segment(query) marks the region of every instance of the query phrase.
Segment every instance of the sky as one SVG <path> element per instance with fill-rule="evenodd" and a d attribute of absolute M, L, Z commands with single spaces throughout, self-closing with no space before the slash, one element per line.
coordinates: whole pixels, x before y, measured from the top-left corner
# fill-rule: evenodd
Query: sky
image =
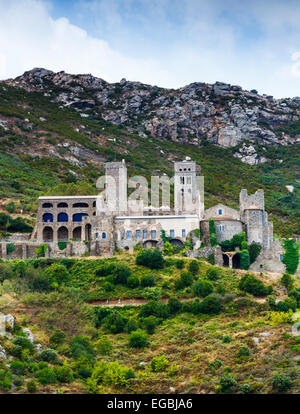
<path fill-rule="evenodd" d="M 193 82 L 213 83 L 219 81 L 241 86 L 248 90 L 254 89 L 277 98 L 300 96 L 300 0 L 82 0 L 0 0 L 0 79 L 14 78 L 35 67 L 42 67 L 55 71 L 63 70 L 69 73 L 88 73 L 111 82 L 119 82 L 122 78 L 168 88 L 179 88 Z"/>

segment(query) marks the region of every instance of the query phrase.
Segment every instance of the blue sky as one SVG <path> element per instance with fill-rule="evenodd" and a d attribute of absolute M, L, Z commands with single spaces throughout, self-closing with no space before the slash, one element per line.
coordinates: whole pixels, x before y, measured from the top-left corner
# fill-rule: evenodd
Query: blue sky
<path fill-rule="evenodd" d="M 0 0 L 0 79 L 17 76 L 33 67 L 45 67 L 55 71 L 62 70 L 72 73 L 91 73 L 113 83 L 124 78 L 175 89 L 192 82 L 206 82 L 213 83 L 217 80 L 239 85 L 246 89 L 256 89 L 260 92 L 280 97 L 300 96 L 300 0 L 294 0 L 188 0 L 9 0 Z"/>

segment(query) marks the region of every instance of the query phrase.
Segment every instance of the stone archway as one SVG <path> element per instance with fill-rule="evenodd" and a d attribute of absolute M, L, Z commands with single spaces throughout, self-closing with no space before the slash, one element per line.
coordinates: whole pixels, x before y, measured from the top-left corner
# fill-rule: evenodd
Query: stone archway
<path fill-rule="evenodd" d="M 73 233 L 73 239 L 80 240 L 81 240 L 82 229 L 80 225 L 79 227 L 74 228 Z"/>
<path fill-rule="evenodd" d="M 237 253 L 232 257 L 232 268 L 238 269 L 242 268 L 240 266 L 240 255 L 241 254 Z"/>
<path fill-rule="evenodd" d="M 68 241 L 68 229 L 64 226 L 63 226 L 59 228 L 57 232 L 57 240 L 60 241 Z"/>
<path fill-rule="evenodd" d="M 43 241 L 46 242 L 52 242 L 53 240 L 53 231 L 52 227 L 48 227 L 48 226 L 43 229 Z"/>
<path fill-rule="evenodd" d="M 184 247 L 184 243 L 179 239 L 173 238 L 175 239 L 171 239 L 170 242 L 170 244 L 174 247 Z"/>
<path fill-rule="evenodd" d="M 153 248 L 157 247 L 158 241 L 149 239 L 149 240 L 144 241 L 143 243 L 143 247 L 147 249 L 148 248 Z"/>
<path fill-rule="evenodd" d="M 224 254 L 222 255 L 223 259 L 223 266 L 228 267 L 229 267 L 229 259 L 228 255 Z"/>

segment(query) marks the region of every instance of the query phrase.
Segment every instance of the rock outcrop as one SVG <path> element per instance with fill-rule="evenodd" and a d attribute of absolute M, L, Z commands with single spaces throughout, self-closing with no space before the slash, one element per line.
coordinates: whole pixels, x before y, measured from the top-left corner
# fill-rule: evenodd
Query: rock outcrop
<path fill-rule="evenodd" d="M 41 68 L 36 68 L 15 79 L 6 80 L 7 84 L 24 88 L 30 91 L 41 91 L 53 101 L 64 107 L 70 107 L 80 112 L 82 117 L 98 117 L 117 125 L 122 125 L 144 137 L 151 135 L 159 139 L 176 141 L 200 146 L 207 142 L 227 148 L 238 147 L 244 142 L 248 144 L 235 152 L 236 156 L 243 161 L 252 165 L 265 162 L 265 158 L 257 155 L 254 145 L 289 145 L 300 141 L 300 135 L 291 136 L 281 130 L 281 126 L 300 120 L 300 97 L 281 99 L 275 99 L 271 96 L 259 95 L 255 90 L 247 91 L 238 86 L 218 82 L 214 84 L 194 83 L 178 89 L 165 89 L 123 79 L 118 83 L 111 84 L 91 75 L 71 75 L 62 71 L 57 73 Z"/>

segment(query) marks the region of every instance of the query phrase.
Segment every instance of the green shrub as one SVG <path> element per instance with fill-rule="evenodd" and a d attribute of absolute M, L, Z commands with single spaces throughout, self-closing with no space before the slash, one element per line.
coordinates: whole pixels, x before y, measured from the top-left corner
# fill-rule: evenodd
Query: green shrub
<path fill-rule="evenodd" d="M 123 332 L 127 321 L 118 311 L 114 310 L 105 318 L 104 323 L 105 327 L 112 333 L 116 334 L 117 333 Z"/>
<path fill-rule="evenodd" d="M 193 275 L 196 275 L 199 271 L 199 264 L 197 260 L 192 260 L 189 264 L 188 268 L 189 272 Z"/>
<path fill-rule="evenodd" d="M 241 290 L 251 294 L 255 296 L 266 296 L 270 294 L 273 290 L 272 286 L 265 286 L 263 282 L 252 275 L 250 274 L 245 274 L 241 279 L 239 283 L 239 287 Z"/>
<path fill-rule="evenodd" d="M 66 338 L 66 334 L 62 331 L 60 330 L 56 330 L 50 337 L 50 344 L 55 347 L 56 346 L 63 344 Z"/>
<path fill-rule="evenodd" d="M 241 269 L 248 270 L 250 266 L 250 256 L 248 250 L 242 250 L 238 253 L 240 257 L 240 263 Z"/>
<path fill-rule="evenodd" d="M 214 281 L 218 280 L 220 274 L 220 270 L 217 268 L 213 266 L 212 266 L 208 268 L 206 272 L 206 276 L 209 280 Z"/>
<path fill-rule="evenodd" d="M 10 363 L 10 368 L 13 373 L 13 374 L 18 375 L 23 375 L 25 371 L 25 364 L 19 361 L 14 361 Z"/>
<path fill-rule="evenodd" d="M 220 379 L 220 387 L 222 392 L 225 393 L 231 393 L 229 392 L 233 390 L 231 389 L 237 385 L 237 384 L 236 380 L 229 374 L 223 374 Z"/>
<path fill-rule="evenodd" d="M 158 301 L 151 300 L 146 304 L 142 306 L 140 311 L 139 316 L 143 317 L 147 317 L 152 315 L 157 317 L 158 318 L 166 319 L 169 315 L 169 309 L 168 305 L 161 302 L 156 302 Z"/>
<path fill-rule="evenodd" d="M 279 392 L 284 392 L 288 391 L 292 388 L 292 384 L 293 385 L 290 377 L 284 374 L 282 374 L 276 373 L 272 378 L 272 385 L 273 389 Z"/>
<path fill-rule="evenodd" d="M 171 243 L 167 241 L 164 243 L 164 247 L 163 251 L 166 256 L 170 256 L 173 255 L 174 251 L 174 249 Z"/>
<path fill-rule="evenodd" d="M 58 355 L 56 351 L 52 349 L 48 348 L 50 349 L 46 349 L 41 352 L 40 357 L 42 361 L 53 363 L 57 362 L 58 358 Z"/>
<path fill-rule="evenodd" d="M 169 298 L 168 305 L 170 314 L 176 314 L 180 312 L 182 307 L 180 300 L 176 298 Z"/>
<path fill-rule="evenodd" d="M 0 389 L 5 391 L 9 391 L 11 389 L 12 385 L 12 374 L 6 369 L 4 369 L 0 368 Z"/>
<path fill-rule="evenodd" d="M 71 368 L 66 365 L 62 365 L 64 366 L 54 368 L 54 372 L 58 381 L 61 383 L 71 383 L 74 379 L 73 373 L 71 369 Z"/>
<path fill-rule="evenodd" d="M 261 251 L 262 247 L 259 243 L 251 243 L 248 247 L 249 254 L 250 260 L 250 264 L 254 263 L 259 255 Z"/>
<path fill-rule="evenodd" d="M 26 387 L 27 387 L 27 391 L 30 393 L 35 393 L 37 389 L 37 387 L 35 381 L 31 380 L 32 381 L 27 382 Z"/>
<path fill-rule="evenodd" d="M 136 264 L 138 265 L 142 265 L 150 268 L 151 269 L 159 269 L 163 268 L 164 262 L 164 260 L 161 252 L 156 248 L 154 249 L 148 249 L 142 250 L 137 254 L 136 259 Z"/>
<path fill-rule="evenodd" d="M 38 258 L 42 257 L 46 257 L 45 256 L 47 249 L 47 244 L 45 243 L 43 244 L 41 244 L 36 250 L 35 248 L 35 252 Z"/>
<path fill-rule="evenodd" d="M 48 384 L 52 384 L 56 383 L 57 379 L 57 378 L 54 371 L 50 368 L 49 367 L 45 367 L 37 372 L 36 376 L 38 381 L 39 382 L 44 385 Z"/>
<path fill-rule="evenodd" d="M 230 343 L 231 341 L 231 336 L 229 335 L 224 335 L 222 339 L 223 343 Z"/>
<path fill-rule="evenodd" d="M 141 286 L 144 287 L 153 287 L 155 284 L 155 280 L 153 275 L 144 275 L 143 277 L 142 275 L 141 282 Z"/>
<path fill-rule="evenodd" d="M 192 285 L 194 279 L 193 274 L 187 271 L 185 271 L 181 273 L 180 278 L 175 281 L 175 289 L 178 290 L 179 290 Z"/>
<path fill-rule="evenodd" d="M 6 210 L 10 213 L 14 213 L 16 210 L 16 206 L 14 202 L 9 202 L 5 207 Z"/>
<path fill-rule="evenodd" d="M 159 287 L 148 287 L 150 288 L 145 288 L 143 292 L 143 296 L 145 299 L 152 300 L 157 300 L 161 298 L 162 296 L 162 289 Z"/>
<path fill-rule="evenodd" d="M 238 357 L 243 357 L 247 356 L 246 357 L 250 356 L 250 351 L 249 347 L 245 345 L 240 345 L 238 349 L 237 354 Z"/>
<path fill-rule="evenodd" d="M 207 296 L 213 292 L 213 285 L 210 281 L 204 280 L 199 280 L 193 284 L 192 287 L 194 295 L 195 296 L 200 296 L 204 297 Z"/>
<path fill-rule="evenodd" d="M 153 372 L 160 372 L 165 370 L 169 364 L 169 362 L 165 355 L 163 353 L 163 355 L 156 357 L 154 357 L 151 361 L 151 368 Z"/>
<path fill-rule="evenodd" d="M 249 394 L 251 390 L 251 388 L 249 384 L 242 384 L 240 388 L 240 393 L 243 394 Z"/>
<path fill-rule="evenodd" d="M 65 266 L 58 263 L 54 263 L 45 269 L 44 273 L 49 282 L 52 287 L 56 287 L 60 285 L 69 281 L 70 277 L 69 273 Z"/>
<path fill-rule="evenodd" d="M 283 258 L 282 262 L 285 264 L 286 268 L 286 272 L 290 274 L 294 274 L 297 270 L 299 263 L 299 245 L 300 244 L 296 243 L 295 239 L 288 239 L 283 241 L 283 246 L 285 250 L 285 253 L 283 254 Z"/>
<path fill-rule="evenodd" d="M 147 333 L 140 329 L 137 330 L 132 332 L 131 332 L 129 336 L 129 345 L 134 348 L 141 348 L 145 347 L 148 343 Z"/>
<path fill-rule="evenodd" d="M 281 283 L 287 290 L 288 291 L 292 289 L 293 289 L 294 280 L 293 280 L 292 276 L 287 273 L 286 273 L 281 277 L 280 281 Z"/>
<path fill-rule="evenodd" d="M 102 337 L 97 343 L 97 351 L 102 355 L 108 355 L 112 352 L 113 348 L 113 346 L 108 338 L 104 337 Z"/>
<path fill-rule="evenodd" d="M 159 323 L 159 319 L 152 315 L 145 318 L 144 317 L 143 324 L 148 334 L 152 334 L 155 332 L 155 328 Z"/>
<path fill-rule="evenodd" d="M 220 312 L 221 308 L 221 299 L 219 295 L 215 294 L 210 294 L 204 298 L 200 304 L 200 312 L 198 313 L 211 314 L 217 314 Z"/>
<path fill-rule="evenodd" d="M 296 311 L 297 307 L 297 302 L 295 298 L 291 297 L 288 298 L 283 300 L 284 301 L 279 301 L 276 306 L 276 310 L 279 311 L 283 312 L 287 312 L 291 309 L 294 313 Z"/>
<path fill-rule="evenodd" d="M 176 268 L 179 269 L 183 269 L 184 267 L 184 260 L 180 259 L 176 261 Z"/>
<path fill-rule="evenodd" d="M 28 338 L 24 336 L 17 336 L 14 341 L 14 345 L 17 345 L 21 347 L 23 349 L 21 350 L 28 349 L 31 354 L 34 350 L 34 345 L 30 342 Z"/>
<path fill-rule="evenodd" d="M 74 359 L 78 359 L 83 357 L 87 359 L 88 360 L 93 360 L 94 358 L 94 350 L 92 346 L 88 337 L 82 336 L 76 336 L 71 340 L 70 345 L 70 350 L 71 354 Z"/>
<path fill-rule="evenodd" d="M 131 288 L 135 288 L 139 286 L 139 278 L 136 276 L 130 276 L 129 278 L 128 276 L 127 282 L 127 286 Z"/>
<path fill-rule="evenodd" d="M 22 387 L 20 386 L 24 385 L 24 377 L 20 376 L 18 376 L 14 378 L 13 383 L 16 387 Z"/>
<path fill-rule="evenodd" d="M 133 331 L 136 331 L 137 330 L 139 326 L 138 321 L 134 318 L 129 318 L 126 324 L 126 331 L 129 333 Z"/>
<path fill-rule="evenodd" d="M 130 379 L 134 378 L 134 374 L 133 370 L 124 366 L 119 365 L 118 362 L 107 362 L 101 361 L 96 363 L 91 376 L 87 381 L 88 390 L 91 392 L 96 393 L 100 391 L 102 386 L 114 386 L 118 387 L 123 386 L 123 387 L 128 385 Z"/>

